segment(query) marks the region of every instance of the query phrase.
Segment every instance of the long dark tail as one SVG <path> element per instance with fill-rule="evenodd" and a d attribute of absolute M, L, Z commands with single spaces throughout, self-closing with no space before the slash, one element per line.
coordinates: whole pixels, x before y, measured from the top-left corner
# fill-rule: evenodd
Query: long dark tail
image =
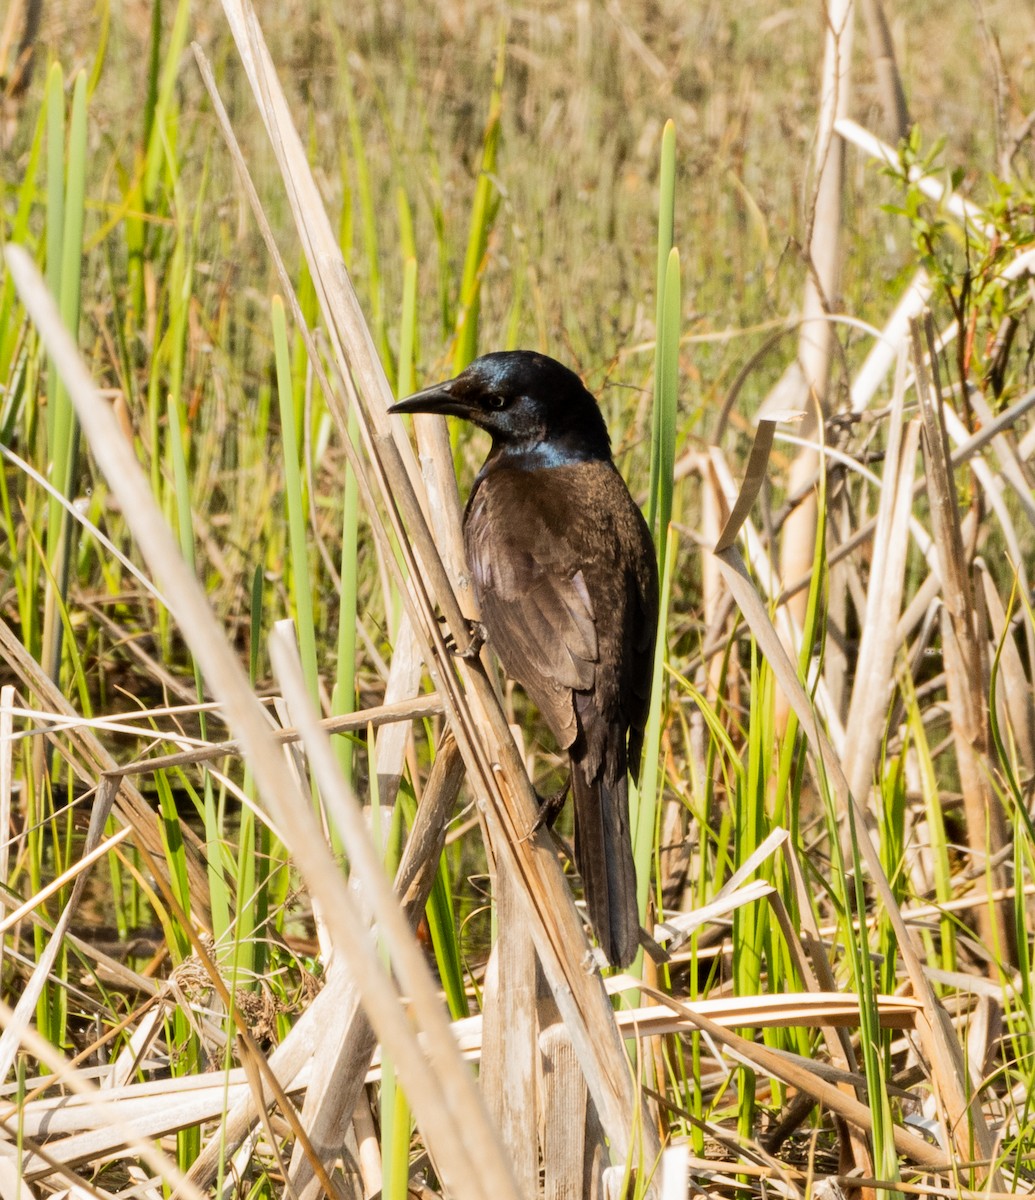
<path fill-rule="evenodd" d="M 618 967 L 628 966 L 637 954 L 640 929 L 636 893 L 636 877 L 631 845 L 627 783 L 625 764 L 605 764 L 594 781 L 587 781 L 581 763 L 571 760 L 574 803 L 576 864 L 582 877 L 586 904 L 593 928 L 610 965 Z M 621 769 L 608 770 L 613 765 Z"/>

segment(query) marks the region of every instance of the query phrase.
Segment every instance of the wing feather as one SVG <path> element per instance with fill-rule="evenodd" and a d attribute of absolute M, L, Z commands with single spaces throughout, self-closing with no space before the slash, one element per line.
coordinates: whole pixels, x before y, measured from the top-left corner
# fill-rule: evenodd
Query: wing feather
<path fill-rule="evenodd" d="M 519 682 L 541 711 L 563 749 L 571 747 L 583 722 L 576 717 L 573 693 L 582 693 L 584 713 L 595 734 L 592 741 L 639 736 L 646 721 L 657 614 L 657 588 L 650 535 L 620 476 L 609 463 L 584 463 L 533 471 L 501 467 L 486 471 L 474 486 L 465 517 L 465 547 L 478 603 L 492 646 L 507 673 Z M 600 744 L 591 755 L 596 768 L 602 760 Z"/>

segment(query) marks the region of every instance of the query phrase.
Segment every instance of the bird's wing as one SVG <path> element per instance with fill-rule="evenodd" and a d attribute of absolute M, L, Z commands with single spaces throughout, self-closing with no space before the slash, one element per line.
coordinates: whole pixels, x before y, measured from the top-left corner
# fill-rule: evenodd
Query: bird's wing
<path fill-rule="evenodd" d="M 539 490 L 524 487 L 526 473 L 500 471 L 481 481 L 471 496 L 465 520 L 465 548 L 482 617 L 493 648 L 507 673 L 519 682 L 540 709 L 563 749 L 570 746 L 578 733 L 571 692 L 592 689 L 599 655 L 595 609 L 583 570 L 573 569 L 573 520 L 564 505 L 564 520 L 557 527 L 561 509 Z"/>

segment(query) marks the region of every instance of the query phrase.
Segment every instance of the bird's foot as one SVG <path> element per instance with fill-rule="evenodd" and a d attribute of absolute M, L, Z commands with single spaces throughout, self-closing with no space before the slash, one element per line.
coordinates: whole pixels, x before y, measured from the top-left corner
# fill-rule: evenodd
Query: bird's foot
<path fill-rule="evenodd" d="M 466 619 L 467 630 L 470 639 L 468 645 L 462 650 L 458 649 L 454 636 L 447 632 L 444 641 L 449 652 L 467 661 L 471 661 L 477 659 L 487 639 L 487 633 L 483 624 L 479 621 L 472 619 Z M 439 621 L 444 621 L 440 616 Z"/>
<path fill-rule="evenodd" d="M 535 832 L 545 825 L 551 829 L 563 807 L 571 787 L 570 775 L 563 787 L 551 794 L 544 796 L 537 793 L 537 797 L 540 805 L 538 813 L 533 823 L 531 832 Z"/>

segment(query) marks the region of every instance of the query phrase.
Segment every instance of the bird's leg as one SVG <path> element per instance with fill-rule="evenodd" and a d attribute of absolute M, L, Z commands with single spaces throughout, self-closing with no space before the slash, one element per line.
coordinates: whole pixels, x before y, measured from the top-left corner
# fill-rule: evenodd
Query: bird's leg
<path fill-rule="evenodd" d="M 487 640 L 487 631 L 481 621 L 468 618 L 466 620 L 470 641 L 467 647 L 462 651 L 458 651 L 458 656 L 467 661 L 477 660 Z"/>
<path fill-rule="evenodd" d="M 571 779 L 570 774 L 565 784 L 557 791 L 545 796 L 536 793 L 540 805 L 538 813 L 533 823 L 531 832 L 535 832 L 545 825 L 551 829 L 557 817 L 561 812 L 571 787 Z"/>
<path fill-rule="evenodd" d="M 467 629 L 470 639 L 470 644 L 462 651 L 458 650 L 454 636 L 447 632 L 444 639 L 449 652 L 467 661 L 471 661 L 478 658 L 487 638 L 485 627 L 481 622 L 467 617 L 466 621 Z M 444 622 L 444 617 L 438 617 L 440 623 Z"/>

